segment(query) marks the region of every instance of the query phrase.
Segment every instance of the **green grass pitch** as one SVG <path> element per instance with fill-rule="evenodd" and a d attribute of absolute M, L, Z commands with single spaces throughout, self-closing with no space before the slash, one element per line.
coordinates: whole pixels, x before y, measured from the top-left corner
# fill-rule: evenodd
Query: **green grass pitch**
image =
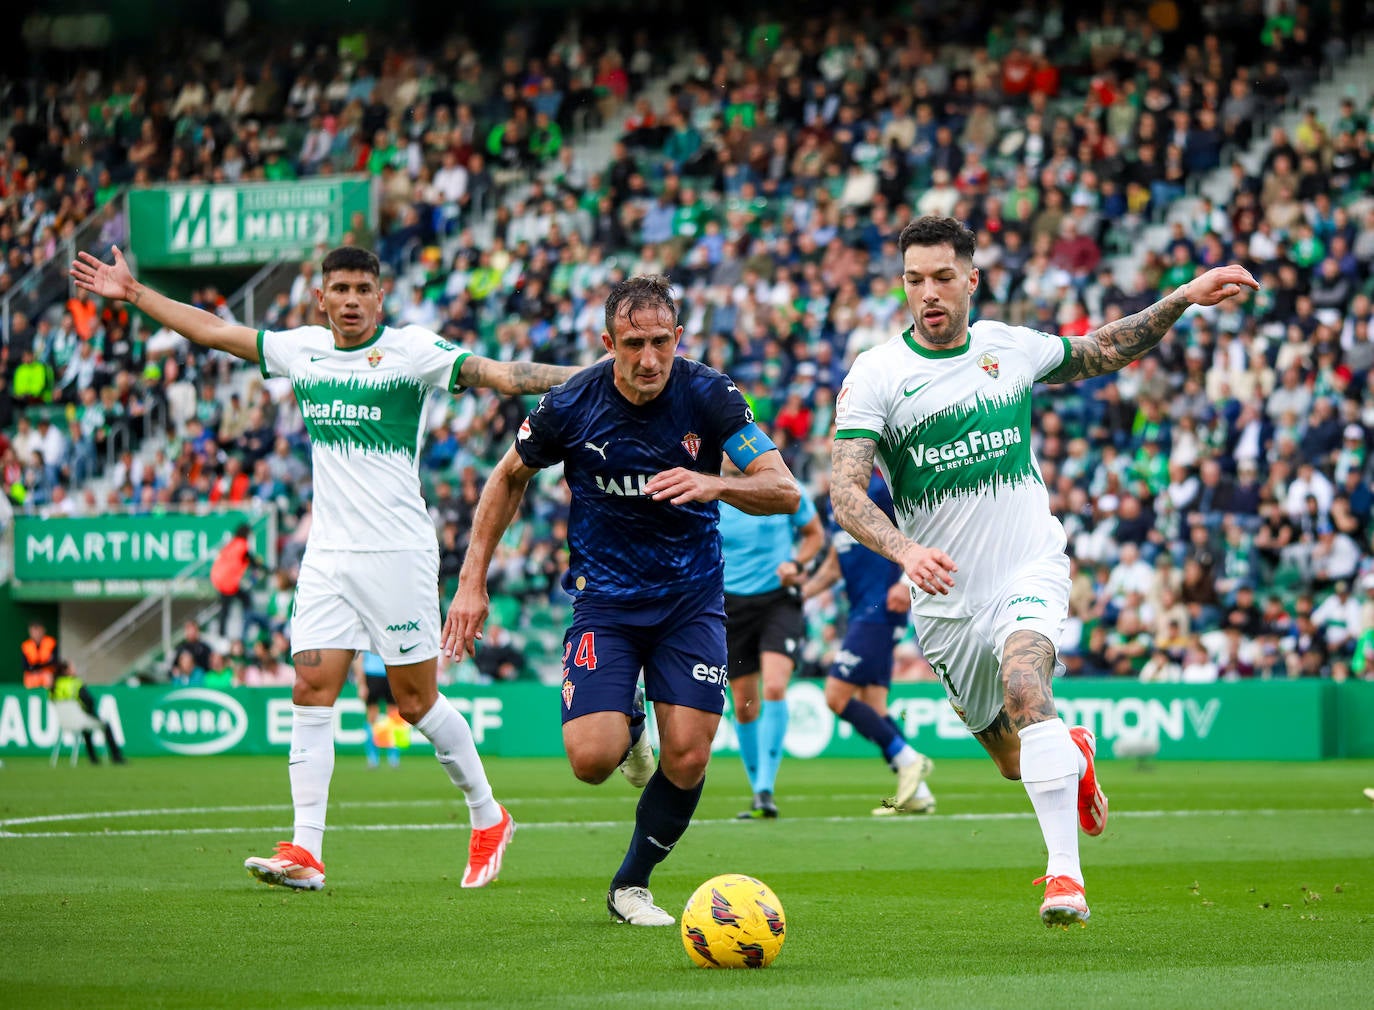
<path fill-rule="evenodd" d="M 143 759 L 123 768 L 50 766 L 41 759 L 12 759 L 0 771 L 0 985 L 4 1005 L 19 1008 L 395 1008 L 986 1007 L 1370 1007 L 1374 983 L 1374 806 L 1360 792 L 1374 783 L 1374 761 L 1274 764 L 1100 762 L 1098 770 L 1113 807 L 1106 834 L 1081 840 L 1093 919 L 1086 929 L 1046 930 L 1037 917 L 1044 849 L 1024 791 L 984 761 L 940 761 L 931 781 L 940 805 L 933 818 L 874 819 L 868 812 L 892 781 L 877 760 L 785 761 L 777 793 L 783 816 L 776 822 L 736 822 L 746 797 L 737 760 L 715 761 L 696 823 L 652 882 L 659 903 L 676 914 L 698 882 L 720 872 L 749 872 L 774 887 L 786 909 L 787 943 L 766 971 L 706 971 L 690 965 L 677 930 L 612 925 L 603 906 L 606 886 L 626 843 L 636 795 L 619 776 L 598 789 L 580 785 L 558 760 L 491 760 L 492 782 L 520 824 L 499 881 L 481 891 L 458 888 L 467 843 L 466 808 L 431 758 L 415 753 L 398 769 L 366 770 L 360 757 L 338 759 L 325 852 L 329 884 L 323 893 L 296 893 L 255 883 L 241 865 L 290 833 L 285 758 Z"/>

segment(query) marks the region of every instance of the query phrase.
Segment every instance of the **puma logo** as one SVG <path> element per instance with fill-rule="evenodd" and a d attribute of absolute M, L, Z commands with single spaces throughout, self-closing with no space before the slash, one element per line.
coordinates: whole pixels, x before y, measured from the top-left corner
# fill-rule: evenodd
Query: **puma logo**
<path fill-rule="evenodd" d="M 609 444 L 609 439 L 599 447 L 590 441 L 584 442 L 584 448 L 591 449 L 600 455 L 604 463 L 606 460 L 606 449 Z"/>

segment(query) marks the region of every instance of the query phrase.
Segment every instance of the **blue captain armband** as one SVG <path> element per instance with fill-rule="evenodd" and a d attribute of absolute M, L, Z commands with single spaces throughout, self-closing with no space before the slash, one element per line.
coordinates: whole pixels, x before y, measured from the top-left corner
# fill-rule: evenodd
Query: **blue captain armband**
<path fill-rule="evenodd" d="M 743 472 L 757 457 L 776 448 L 773 442 L 756 424 L 751 422 L 727 438 L 724 447 L 726 453 L 734 464 Z"/>

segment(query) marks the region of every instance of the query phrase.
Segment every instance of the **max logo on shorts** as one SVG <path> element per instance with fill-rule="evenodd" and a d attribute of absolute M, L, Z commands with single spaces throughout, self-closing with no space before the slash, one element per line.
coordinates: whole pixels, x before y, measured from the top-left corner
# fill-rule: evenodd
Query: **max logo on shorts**
<path fill-rule="evenodd" d="M 420 630 L 420 625 L 418 620 L 411 620 L 405 623 L 388 624 L 385 630 L 389 632 L 401 632 L 416 631 Z"/>

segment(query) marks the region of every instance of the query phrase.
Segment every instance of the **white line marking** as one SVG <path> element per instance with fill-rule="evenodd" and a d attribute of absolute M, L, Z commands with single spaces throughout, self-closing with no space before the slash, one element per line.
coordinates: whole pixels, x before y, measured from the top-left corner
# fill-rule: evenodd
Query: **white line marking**
<path fill-rule="evenodd" d="M 144 837 L 261 833 L 290 833 L 290 826 L 268 825 L 196 828 L 21 832 L 0 830 L 0 839 L 30 839 Z M 1033 812 L 990 812 L 920 816 L 878 817 L 868 816 L 788 817 L 787 823 L 865 823 L 874 825 L 920 821 L 928 824 L 946 822 L 991 822 L 1035 819 Z M 1113 812 L 1115 818 L 1138 819 L 1255 816 L 1308 816 L 1325 814 L 1367 816 L 1374 813 L 1373 809 L 1256 809 L 1252 810 L 1150 810 Z M 330 825 L 329 830 L 335 832 L 467 831 L 466 823 L 442 822 L 438 823 Z M 633 820 L 520 821 L 520 831 L 630 827 Z M 693 825 L 740 825 L 736 818 L 694 819 Z M 279 809 L 275 806 L 242 808 L 182 808 L 207 812 Z M 165 810 L 127 812 L 131 814 L 173 813 Z M 104 812 L 101 817 L 121 816 L 120 812 Z M 0 828 L 19 823 L 14 820 L 0 823 Z M 75 815 L 58 815 L 68 820 Z"/>

